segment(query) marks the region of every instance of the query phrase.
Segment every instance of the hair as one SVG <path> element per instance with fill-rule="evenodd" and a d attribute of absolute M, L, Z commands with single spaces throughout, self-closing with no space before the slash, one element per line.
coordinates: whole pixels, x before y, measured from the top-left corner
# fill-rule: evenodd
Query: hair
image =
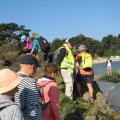
<path fill-rule="evenodd" d="M 31 39 L 34 40 L 35 38 L 35 33 L 33 33 Z"/>
<path fill-rule="evenodd" d="M 52 73 L 58 73 L 59 72 L 59 68 L 57 64 L 51 63 L 49 63 L 45 65 L 44 74 L 47 75 L 51 74 Z"/>

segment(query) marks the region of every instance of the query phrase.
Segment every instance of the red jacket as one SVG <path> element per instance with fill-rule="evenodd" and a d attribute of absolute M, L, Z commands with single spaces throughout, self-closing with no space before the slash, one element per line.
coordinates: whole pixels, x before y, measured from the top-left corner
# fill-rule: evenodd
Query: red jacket
<path fill-rule="evenodd" d="M 45 103 L 49 102 L 46 109 L 42 112 L 42 120 L 60 120 L 59 108 L 59 104 L 58 91 L 57 85 L 54 79 L 53 78 L 43 77 L 39 79 L 38 79 L 37 83 L 39 87 L 45 86 L 44 87 L 44 92 L 43 94 L 45 99 Z M 50 82 L 47 84 L 45 83 Z"/>

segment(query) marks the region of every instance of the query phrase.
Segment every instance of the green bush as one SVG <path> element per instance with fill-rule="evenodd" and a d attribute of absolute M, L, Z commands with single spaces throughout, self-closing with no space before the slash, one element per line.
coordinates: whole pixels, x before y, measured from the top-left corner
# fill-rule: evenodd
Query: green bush
<path fill-rule="evenodd" d="M 111 82 L 116 83 L 120 82 L 120 73 L 115 72 L 111 75 L 113 76 L 109 76 L 105 75 L 101 77 L 100 76 L 100 80 Z"/>

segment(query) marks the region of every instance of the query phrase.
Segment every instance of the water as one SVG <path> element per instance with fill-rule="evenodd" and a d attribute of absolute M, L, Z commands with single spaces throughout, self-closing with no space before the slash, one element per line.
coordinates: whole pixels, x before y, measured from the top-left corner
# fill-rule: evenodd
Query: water
<path fill-rule="evenodd" d="M 118 85 L 117 83 L 115 87 L 113 87 L 113 89 L 108 92 L 108 98 L 107 96 L 108 100 L 108 104 L 113 108 L 116 110 L 120 111 L 120 93 L 119 95 L 120 89 L 120 83 L 118 83 Z"/>
<path fill-rule="evenodd" d="M 113 109 L 120 111 L 120 93 L 119 95 L 120 89 L 120 83 L 114 83 L 101 81 L 97 81 L 98 84 L 100 88 L 103 92 L 106 97 L 107 97 L 108 103 Z M 95 76 L 101 76 L 106 74 L 106 65 L 105 63 L 101 63 L 99 64 L 95 64 L 93 67 L 95 72 Z M 112 69 L 114 72 L 120 70 L 120 62 L 112 62 Z"/>
<path fill-rule="evenodd" d="M 101 76 L 106 74 L 106 63 L 99 63 L 101 64 L 97 64 L 93 65 L 94 70 L 95 72 L 95 76 Z M 112 69 L 114 72 L 120 70 L 120 62 L 112 62 Z"/>
<path fill-rule="evenodd" d="M 120 93 L 119 95 L 120 89 L 120 83 L 105 82 L 103 81 L 97 81 L 98 84 L 100 88 L 106 97 L 107 99 L 108 104 L 112 107 L 110 108 L 112 108 L 118 111 L 120 111 Z"/>

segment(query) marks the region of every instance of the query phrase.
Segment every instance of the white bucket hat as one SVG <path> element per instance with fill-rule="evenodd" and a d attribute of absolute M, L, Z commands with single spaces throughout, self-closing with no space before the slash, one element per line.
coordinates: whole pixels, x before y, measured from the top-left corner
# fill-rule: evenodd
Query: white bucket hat
<path fill-rule="evenodd" d="M 17 87 L 20 82 L 21 82 L 22 78 L 23 77 L 18 76 L 15 72 L 7 68 L 8 69 L 4 69 L 0 70 L 0 94 L 8 92 L 12 90 L 16 87 Z"/>

